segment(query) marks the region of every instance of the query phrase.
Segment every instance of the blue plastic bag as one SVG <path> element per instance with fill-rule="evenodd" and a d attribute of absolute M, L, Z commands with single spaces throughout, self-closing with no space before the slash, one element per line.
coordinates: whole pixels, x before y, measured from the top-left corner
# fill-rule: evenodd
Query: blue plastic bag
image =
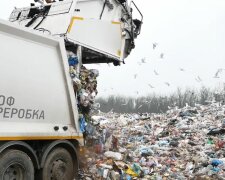
<path fill-rule="evenodd" d="M 78 58 L 75 56 L 70 56 L 68 60 L 69 66 L 74 66 L 78 64 Z"/>
<path fill-rule="evenodd" d="M 213 166 L 217 166 L 223 164 L 223 161 L 217 159 L 213 159 L 215 160 L 212 160 L 211 165 Z"/>
<path fill-rule="evenodd" d="M 81 115 L 79 120 L 80 124 L 80 129 L 82 133 L 84 133 L 86 129 L 86 123 L 85 119 L 83 115 Z"/>

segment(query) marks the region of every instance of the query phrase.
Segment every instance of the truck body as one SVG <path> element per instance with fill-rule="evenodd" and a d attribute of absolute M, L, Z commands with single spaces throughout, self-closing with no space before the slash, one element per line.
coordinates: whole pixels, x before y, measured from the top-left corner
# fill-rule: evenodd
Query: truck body
<path fill-rule="evenodd" d="M 83 55 L 82 60 L 83 64 L 88 63 L 105 63 L 114 62 L 114 64 L 121 62 L 129 55 L 134 46 L 134 40 L 140 33 L 143 16 L 133 1 L 132 0 L 130 6 L 126 0 L 67 0 L 40 6 L 32 6 L 24 8 L 18 8 L 14 9 L 9 19 L 10 22 L 51 35 L 52 36 L 60 36 L 64 38 L 68 44 L 82 45 L 83 49 L 82 53 Z M 132 15 L 135 9 L 139 15 L 140 19 L 133 19 Z M 133 3 L 134 10 L 131 8 Z"/>
<path fill-rule="evenodd" d="M 0 93 L 0 179 L 5 180 L 11 179 L 20 180 L 29 180 L 38 179 L 47 180 L 51 179 L 56 180 L 67 180 L 78 179 L 79 157 L 79 148 L 84 145 L 83 135 L 80 129 L 79 118 L 77 103 L 77 95 L 73 87 L 74 83 L 70 76 L 68 62 L 67 52 L 70 51 L 76 54 L 80 64 L 91 63 L 105 63 L 112 62 L 116 65 L 123 61 L 134 46 L 134 39 L 140 31 L 140 27 L 134 27 L 132 18 L 129 7 L 126 1 L 78 0 L 68 0 L 37 6 L 32 4 L 30 7 L 14 9 L 9 19 L 9 22 L 0 20 L 0 85 L 1 83 Z"/>

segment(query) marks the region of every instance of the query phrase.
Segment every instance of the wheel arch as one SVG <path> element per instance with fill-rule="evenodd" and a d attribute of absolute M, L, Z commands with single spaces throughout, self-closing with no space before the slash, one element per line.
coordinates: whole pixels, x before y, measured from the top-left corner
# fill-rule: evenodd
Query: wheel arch
<path fill-rule="evenodd" d="M 1 142 L 0 145 L 0 154 L 6 151 L 6 150 L 13 149 L 19 150 L 24 152 L 25 153 L 29 156 L 33 163 L 34 168 L 36 169 L 40 169 L 40 165 L 36 154 L 31 146 L 25 142 L 21 141 L 9 141 L 5 142 Z"/>
<path fill-rule="evenodd" d="M 44 166 L 45 160 L 46 162 L 47 157 L 52 150 L 58 147 L 62 147 L 66 149 L 71 154 L 71 158 L 72 157 L 74 162 L 76 162 L 75 166 L 78 166 L 74 168 L 79 168 L 78 153 L 76 149 L 76 148 L 78 144 L 79 143 L 75 140 L 72 142 L 71 142 L 68 140 L 57 140 L 55 141 L 54 141 L 47 145 L 47 147 L 45 147 L 45 149 L 41 158 L 40 164 L 40 168 L 43 168 Z"/>

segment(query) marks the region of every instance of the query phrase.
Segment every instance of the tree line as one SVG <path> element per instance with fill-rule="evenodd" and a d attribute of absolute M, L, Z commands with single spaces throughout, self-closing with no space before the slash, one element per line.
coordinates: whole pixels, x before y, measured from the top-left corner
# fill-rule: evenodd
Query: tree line
<path fill-rule="evenodd" d="M 203 86 L 200 90 L 192 89 L 187 89 L 183 90 L 179 88 L 175 92 L 168 95 L 164 95 L 150 94 L 146 96 L 138 97 L 129 97 L 123 96 L 113 95 L 103 98 L 101 97 L 96 99 L 96 102 L 100 104 L 100 111 L 105 112 L 109 112 L 111 111 L 119 113 L 146 113 L 144 112 L 153 113 L 161 113 L 165 112 L 170 108 L 177 106 L 177 107 L 181 108 L 187 105 L 194 107 L 196 104 L 200 104 L 204 105 L 213 101 L 219 102 L 224 104 L 225 100 L 225 87 L 218 89 L 211 89 Z"/>

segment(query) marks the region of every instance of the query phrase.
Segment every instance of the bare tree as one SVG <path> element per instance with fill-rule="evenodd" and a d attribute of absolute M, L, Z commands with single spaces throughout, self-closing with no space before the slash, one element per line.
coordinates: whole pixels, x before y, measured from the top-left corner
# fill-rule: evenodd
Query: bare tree
<path fill-rule="evenodd" d="M 168 109 L 168 107 L 173 107 L 177 106 L 181 108 L 187 104 L 190 106 L 195 106 L 196 103 L 202 104 L 206 104 L 208 100 L 210 100 L 215 99 L 216 101 L 225 102 L 225 84 L 224 86 L 219 92 L 217 87 L 216 91 L 209 88 L 203 87 L 198 91 L 193 89 L 185 89 L 183 92 L 181 88 L 176 89 L 178 90 L 177 91 L 167 96 L 158 95 L 154 94 L 150 94 L 144 97 L 138 97 L 138 98 L 122 96 L 110 96 L 106 98 L 99 98 L 95 101 L 101 104 L 101 108 L 100 110 L 104 112 L 108 112 L 113 109 L 114 112 L 123 113 L 146 113 L 144 112 L 153 113 L 157 113 L 166 112 Z"/>

